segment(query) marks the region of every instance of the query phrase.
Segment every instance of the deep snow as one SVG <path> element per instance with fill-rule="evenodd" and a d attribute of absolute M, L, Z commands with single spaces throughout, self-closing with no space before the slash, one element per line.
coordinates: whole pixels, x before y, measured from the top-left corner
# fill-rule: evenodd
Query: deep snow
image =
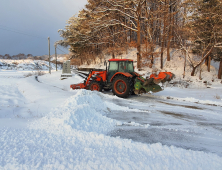
<path fill-rule="evenodd" d="M 221 100 L 217 99 L 214 100 L 215 93 L 213 88 L 209 89 L 211 93 L 203 99 L 201 90 L 195 90 L 191 93 L 187 93 L 186 89 L 181 89 L 167 88 L 163 91 L 154 95 L 142 96 L 141 101 L 134 101 L 134 98 L 127 99 L 120 99 L 112 95 L 84 90 L 70 90 L 69 85 L 73 83 L 78 83 L 83 80 L 74 73 L 72 78 L 60 80 L 61 71 L 38 77 L 38 83 L 33 75 L 27 78 L 23 75 L 28 72 L 1 70 L 0 75 L 1 82 L 0 83 L 1 94 L 0 101 L 0 169 L 222 169 L 222 157 L 214 153 L 184 149 L 173 146 L 162 145 L 161 142 L 152 144 L 136 142 L 132 140 L 108 136 L 112 131 L 121 126 L 140 127 L 148 131 L 152 131 L 152 124 L 147 124 L 114 119 L 108 116 L 109 115 L 117 112 L 126 114 L 131 112 L 148 114 L 167 122 L 168 120 L 164 117 L 156 113 L 157 109 L 150 104 L 144 103 L 144 99 L 151 96 L 158 98 L 163 98 L 168 97 L 173 98 L 172 104 L 174 100 L 186 100 L 192 103 L 198 100 L 201 105 L 206 98 L 219 106 L 213 106 L 220 110 Z M 159 105 L 158 108 L 163 110 L 172 109 L 174 108 L 163 105 Z M 222 120 L 220 112 L 214 113 L 218 121 Z M 222 135 L 221 130 L 217 131 L 219 137 L 215 139 L 219 141 Z M 203 131 L 198 128 L 189 130 L 201 133 Z M 220 87 L 217 96 L 222 97 Z M 196 100 L 186 99 L 188 97 Z M 219 144 L 219 150 L 222 149 Z M 139 107 L 132 107 L 136 105 Z"/>

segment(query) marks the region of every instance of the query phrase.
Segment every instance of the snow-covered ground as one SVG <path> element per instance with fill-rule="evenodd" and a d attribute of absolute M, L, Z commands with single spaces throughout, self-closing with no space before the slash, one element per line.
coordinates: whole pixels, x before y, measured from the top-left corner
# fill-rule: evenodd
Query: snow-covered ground
<path fill-rule="evenodd" d="M 73 73 L 73 77 L 65 80 L 60 80 L 61 71 L 55 72 L 38 77 L 38 82 L 33 75 L 28 77 L 24 75 L 32 71 L 4 70 L 0 70 L 0 165 L 0 169 L 97 169 L 192 169 L 222 169 L 222 114 L 221 110 L 222 102 L 222 90 L 220 84 L 214 84 L 210 86 L 212 88 L 198 89 L 192 88 L 192 89 L 173 87 L 165 87 L 164 91 L 158 93 L 139 96 L 132 96 L 128 99 L 123 99 L 113 96 L 111 92 L 103 93 L 95 92 L 84 90 L 69 90 L 70 84 L 79 83 L 83 79 Z"/>
<path fill-rule="evenodd" d="M 30 70 L 34 71 L 39 70 L 49 70 L 49 63 L 48 61 L 40 60 L 29 60 L 31 59 L 18 60 L 0 59 L 0 69 L 9 70 L 14 70 L 25 71 Z M 50 65 L 53 70 L 57 69 L 56 68 L 56 64 L 52 63 Z M 61 69 L 63 65 L 59 64 L 57 66 L 58 69 Z M 60 60 L 62 59 L 60 58 L 59 58 Z"/>

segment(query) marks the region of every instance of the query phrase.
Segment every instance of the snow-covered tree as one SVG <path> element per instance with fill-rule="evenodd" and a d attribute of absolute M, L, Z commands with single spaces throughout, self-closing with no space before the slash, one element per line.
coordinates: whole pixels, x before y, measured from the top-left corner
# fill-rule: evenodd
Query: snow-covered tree
<path fill-rule="evenodd" d="M 188 43 L 192 46 L 192 50 L 194 54 L 195 52 L 199 57 L 198 59 L 194 60 L 188 55 L 188 60 L 193 69 L 190 76 L 194 76 L 195 71 L 197 67 L 201 65 L 209 56 L 214 56 L 214 51 L 217 45 L 221 43 L 221 19 L 221 15 L 219 14 L 221 10 L 221 2 L 218 0 L 189 0 L 184 2 L 189 6 L 187 13 L 187 15 L 186 26 L 184 30 L 187 34 L 186 35 L 186 42 L 190 42 Z"/>

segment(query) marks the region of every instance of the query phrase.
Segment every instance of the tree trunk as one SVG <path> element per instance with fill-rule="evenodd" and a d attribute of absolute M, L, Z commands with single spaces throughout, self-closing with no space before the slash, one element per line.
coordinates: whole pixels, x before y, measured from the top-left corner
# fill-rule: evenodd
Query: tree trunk
<path fill-rule="evenodd" d="M 202 73 L 201 64 L 200 67 L 199 79 L 202 80 L 201 73 Z"/>
<path fill-rule="evenodd" d="M 170 24 L 169 28 L 169 32 L 167 46 L 167 61 L 170 61 L 170 48 L 172 36 L 172 29 L 173 21 L 172 23 L 173 19 L 172 14 L 173 16 L 172 11 L 172 6 L 170 6 L 170 19 L 169 24 Z M 171 4 L 171 1 L 170 2 Z"/>
<path fill-rule="evenodd" d="M 137 52 L 137 67 L 139 71 L 141 70 L 140 67 L 141 69 L 140 65 L 141 67 L 140 63 L 138 63 L 139 60 L 140 62 L 140 54 Z"/>
<path fill-rule="evenodd" d="M 191 73 L 191 76 L 194 76 L 195 71 L 197 67 L 196 65 L 194 68 L 193 66 L 193 69 Z"/>
<path fill-rule="evenodd" d="M 200 64 L 198 64 L 195 66 L 193 66 L 193 69 L 191 73 L 191 76 L 194 76 L 195 71 L 198 66 L 202 64 L 200 63 L 203 63 L 203 62 L 211 53 L 214 47 L 213 45 L 207 53 L 202 59 L 199 63 Z"/>
<path fill-rule="evenodd" d="M 210 72 L 211 59 L 211 56 L 208 56 L 208 72 Z"/>
<path fill-rule="evenodd" d="M 137 26 L 137 54 L 138 52 L 137 57 L 137 68 L 140 69 L 141 67 L 141 60 L 140 62 L 141 56 L 141 34 L 140 30 L 141 32 L 140 23 L 141 12 L 141 8 L 142 7 L 138 7 L 138 11 Z M 140 6 L 140 4 L 138 5 Z"/>
<path fill-rule="evenodd" d="M 83 63 L 83 59 L 81 57 L 80 59 L 80 65 L 84 64 Z"/>
<path fill-rule="evenodd" d="M 154 55 L 153 57 L 154 49 L 154 42 L 155 36 L 153 36 L 155 35 L 151 36 L 150 43 L 150 48 L 151 56 L 150 60 L 151 58 L 151 63 L 150 68 L 152 68 L 154 63 Z M 153 17 L 154 19 L 153 12 L 154 9 L 153 4 L 150 10 L 151 12 L 151 18 L 149 23 L 148 23 L 150 26 L 150 31 L 151 35 L 152 35 L 154 28 L 154 24 Z"/>
<path fill-rule="evenodd" d="M 186 65 L 186 59 L 187 53 L 185 51 L 185 55 L 184 66 L 184 71 L 183 78 L 185 78 Z"/>
<path fill-rule="evenodd" d="M 140 56 L 141 53 L 141 49 L 140 38 L 140 25 L 139 27 L 140 23 L 138 21 L 138 25 L 137 38 L 137 54 L 138 52 L 137 59 L 137 68 L 139 69 L 141 66 L 140 62 L 140 58 L 141 54 Z"/>
<path fill-rule="evenodd" d="M 205 65 L 208 66 L 208 60 L 209 62 L 208 56 L 205 60 Z"/>
<path fill-rule="evenodd" d="M 132 35 L 132 30 L 130 28 L 130 42 L 134 41 L 133 40 Z M 131 23 L 131 27 L 132 29 L 132 25 Z"/>
<path fill-rule="evenodd" d="M 151 50 L 151 69 L 154 63 L 154 55 L 153 57 L 154 49 L 153 45 L 152 43 Z"/>
<path fill-rule="evenodd" d="M 166 5 L 164 7 L 164 13 L 163 11 L 164 16 L 164 20 L 163 31 L 162 39 L 161 48 L 161 69 L 163 69 L 163 53 L 165 41 L 165 36 L 166 22 L 166 14 L 165 9 L 166 11 L 165 7 Z M 165 0 L 165 5 L 166 3 L 166 1 L 167 0 Z"/>
<path fill-rule="evenodd" d="M 221 79 L 222 77 L 222 57 L 220 60 L 220 64 L 218 72 L 218 79 Z"/>
<path fill-rule="evenodd" d="M 163 45 L 162 45 L 162 47 L 161 47 L 161 66 L 160 67 L 161 69 L 163 69 Z M 163 43 L 162 43 L 163 44 Z"/>
<path fill-rule="evenodd" d="M 115 56 L 113 51 L 112 54 L 112 59 L 115 59 Z"/>
<path fill-rule="evenodd" d="M 167 61 L 170 61 L 170 44 L 171 38 L 168 39 L 167 48 Z"/>

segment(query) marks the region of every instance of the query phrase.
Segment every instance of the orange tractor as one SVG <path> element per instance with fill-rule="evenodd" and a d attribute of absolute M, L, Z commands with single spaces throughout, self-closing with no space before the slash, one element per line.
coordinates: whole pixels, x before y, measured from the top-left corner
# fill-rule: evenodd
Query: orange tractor
<path fill-rule="evenodd" d="M 162 80 L 163 82 L 165 78 L 162 77 L 158 79 L 158 78 L 154 75 L 148 79 L 143 78 L 142 76 L 135 72 L 134 71 L 133 60 L 127 59 L 110 59 L 109 61 L 109 65 L 107 68 L 107 62 L 106 65 L 106 70 L 98 69 L 92 69 L 87 76 L 84 81 L 84 83 L 74 84 L 73 84 L 69 86 L 73 89 L 87 89 L 91 90 L 102 91 L 103 90 L 108 91 L 112 89 L 113 94 L 119 97 L 125 98 L 132 94 L 136 94 L 145 93 L 152 91 L 153 92 L 157 92 L 162 90 L 160 86 L 154 82 L 158 82 Z M 169 76 L 166 76 L 166 78 L 169 78 L 168 81 L 170 80 Z M 164 75 L 168 75 L 168 72 L 163 72 L 167 74 Z"/>

